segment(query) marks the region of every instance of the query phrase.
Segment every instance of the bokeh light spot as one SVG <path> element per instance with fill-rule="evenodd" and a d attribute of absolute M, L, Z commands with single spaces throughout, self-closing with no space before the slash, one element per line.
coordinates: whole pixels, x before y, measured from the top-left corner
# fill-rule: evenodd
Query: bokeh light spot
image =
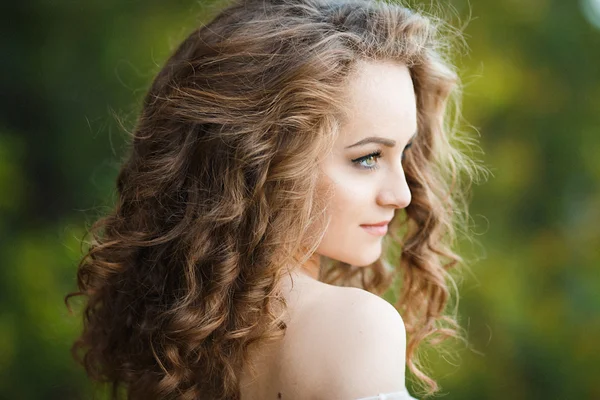
<path fill-rule="evenodd" d="M 598 29 L 600 29 L 600 0 L 581 0 L 582 11 L 586 19 L 594 26 Z"/>

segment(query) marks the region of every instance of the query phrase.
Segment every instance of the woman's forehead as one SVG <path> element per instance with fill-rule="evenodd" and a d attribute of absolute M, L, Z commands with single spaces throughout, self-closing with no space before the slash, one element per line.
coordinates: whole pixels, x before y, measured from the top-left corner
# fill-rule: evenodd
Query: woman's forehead
<path fill-rule="evenodd" d="M 406 66 L 389 62 L 363 62 L 349 81 L 347 91 L 348 106 L 342 130 L 338 139 L 344 147 L 351 145 L 364 137 L 371 136 L 383 136 L 396 141 L 407 142 L 414 134 L 417 127 L 417 115 L 415 94 L 410 72 Z"/>

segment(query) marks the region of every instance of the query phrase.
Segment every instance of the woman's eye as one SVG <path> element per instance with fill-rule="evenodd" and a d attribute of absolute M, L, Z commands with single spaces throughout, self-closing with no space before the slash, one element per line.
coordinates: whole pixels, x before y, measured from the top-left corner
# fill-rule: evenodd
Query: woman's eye
<path fill-rule="evenodd" d="M 403 152 L 402 153 L 401 160 L 403 161 L 405 158 L 405 152 L 412 146 L 413 142 L 411 140 L 411 142 L 407 144 Z"/>
<path fill-rule="evenodd" d="M 368 170 L 372 170 L 378 168 L 378 166 L 376 162 L 377 159 L 381 157 L 381 151 L 377 151 L 372 153 L 354 160 L 352 160 L 353 163 L 358 164 L 363 168 Z"/>
<path fill-rule="evenodd" d="M 380 150 L 374 152 L 359 158 L 352 160 L 353 163 L 360 165 L 361 168 L 369 170 L 373 170 L 379 168 L 377 161 L 378 159 L 383 157 Z M 411 141 L 405 148 L 401 156 L 401 160 L 405 160 L 405 151 L 409 149 L 412 145 Z"/>

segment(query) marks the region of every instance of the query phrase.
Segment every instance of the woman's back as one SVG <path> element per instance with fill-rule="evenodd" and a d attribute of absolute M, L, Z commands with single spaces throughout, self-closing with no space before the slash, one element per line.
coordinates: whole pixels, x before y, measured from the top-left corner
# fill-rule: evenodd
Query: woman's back
<path fill-rule="evenodd" d="M 331 286 L 299 274 L 294 276 L 294 288 L 286 281 L 283 285 L 283 291 L 289 306 L 286 335 L 282 340 L 253 349 L 249 358 L 257 370 L 255 378 L 247 368 L 241 376 L 241 400 L 276 399 L 329 399 L 340 398 L 355 399 L 385 393 L 399 392 L 404 389 L 405 333 L 401 318 L 394 308 L 382 298 L 361 289 Z"/>

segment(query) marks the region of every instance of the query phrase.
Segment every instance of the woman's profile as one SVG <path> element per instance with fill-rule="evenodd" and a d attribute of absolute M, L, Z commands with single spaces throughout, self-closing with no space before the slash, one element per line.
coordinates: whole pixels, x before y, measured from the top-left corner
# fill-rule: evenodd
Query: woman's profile
<path fill-rule="evenodd" d="M 156 76 L 144 100 L 116 185 L 118 195 L 114 208 L 92 226 L 92 241 L 78 268 L 78 293 L 86 298 L 83 330 L 72 351 L 92 379 L 111 384 L 113 398 L 139 399 L 410 399 L 404 379 L 407 368 L 430 394 L 439 389 L 434 379 L 426 374 L 417 358 L 417 346 L 433 338 L 459 337 L 460 328 L 454 316 L 445 312 L 450 298 L 450 271 L 463 260 L 453 249 L 458 224 L 466 214 L 465 177 L 472 176 L 474 164 L 456 147 L 457 136 L 449 121 L 449 102 L 460 89 L 458 76 L 441 51 L 447 47 L 437 21 L 394 3 L 360 0 L 238 0 L 186 37 Z M 388 290 L 399 291 L 396 306 L 381 297 Z"/>

